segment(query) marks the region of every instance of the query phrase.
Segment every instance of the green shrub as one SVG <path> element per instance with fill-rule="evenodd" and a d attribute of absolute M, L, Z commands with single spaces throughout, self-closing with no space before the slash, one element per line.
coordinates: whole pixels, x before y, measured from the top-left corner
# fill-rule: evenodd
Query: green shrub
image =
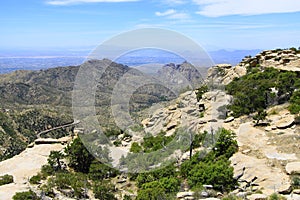
<path fill-rule="evenodd" d="M 142 152 L 143 149 L 142 148 L 137 142 L 133 142 L 131 145 L 130 152 L 134 153 L 138 153 Z"/>
<path fill-rule="evenodd" d="M 104 132 L 104 134 L 107 135 L 105 136 L 109 138 L 112 137 L 116 137 L 121 134 L 122 134 L 123 131 L 119 129 L 118 129 L 108 128 L 110 129 L 106 129 Z"/>
<path fill-rule="evenodd" d="M 224 197 L 223 196 L 222 200 L 237 200 L 242 199 L 238 197 L 233 195 L 228 195 Z"/>
<path fill-rule="evenodd" d="M 96 160 L 95 161 L 94 160 L 90 166 L 89 171 L 89 175 L 88 173 L 89 178 L 95 181 L 99 181 L 104 179 L 116 177 L 119 173 L 116 169 L 110 167 L 105 164 L 102 163 Z"/>
<path fill-rule="evenodd" d="M 299 112 L 300 109 L 299 102 L 300 101 L 297 93 L 300 93 L 296 89 L 300 87 L 300 81 L 297 77 L 297 73 L 293 72 L 286 71 L 282 72 L 276 69 L 272 68 L 267 68 L 262 71 L 252 71 L 246 75 L 240 78 L 234 80 L 226 86 L 226 89 L 229 94 L 233 96 L 234 100 L 232 104 L 228 108 L 233 112 L 233 116 L 238 117 L 244 115 L 248 115 L 257 112 L 261 112 L 269 106 L 275 104 L 276 97 L 279 103 L 284 103 L 288 101 L 290 96 L 291 98 L 290 104 L 292 104 L 290 108 L 291 112 Z M 272 92 L 271 88 L 275 88 L 278 90 L 277 97 Z"/>
<path fill-rule="evenodd" d="M 88 184 L 87 178 L 84 174 L 78 173 L 57 173 L 55 178 L 54 179 L 55 185 L 58 189 L 62 190 L 67 189 L 72 189 L 74 192 L 74 196 L 72 196 L 70 197 L 83 198 L 84 196 L 84 189 L 89 187 L 89 182 Z"/>
<path fill-rule="evenodd" d="M 89 172 L 89 168 L 91 164 L 94 159 L 93 155 L 90 154 L 90 153 L 83 144 L 81 140 L 79 138 L 75 138 L 72 143 L 65 148 L 65 152 L 68 160 L 69 160 L 69 166 L 73 168 L 76 172 L 88 173 Z"/>
<path fill-rule="evenodd" d="M 292 186 L 295 188 L 300 188 L 300 177 L 298 176 L 294 176 L 292 179 Z"/>
<path fill-rule="evenodd" d="M 54 174 L 54 170 L 53 167 L 52 167 L 49 165 L 43 165 L 41 169 L 41 174 L 43 177 L 44 178 L 48 177 L 49 176 Z"/>
<path fill-rule="evenodd" d="M 300 113 L 300 91 L 298 90 L 299 91 L 295 91 L 291 97 L 289 102 L 290 102 L 289 110 L 292 114 L 296 114 Z"/>
<path fill-rule="evenodd" d="M 130 129 L 135 132 L 140 132 L 144 130 L 143 126 L 140 124 L 136 124 L 132 126 L 131 125 Z"/>
<path fill-rule="evenodd" d="M 37 174 L 37 175 L 31 177 L 29 181 L 31 184 L 39 184 L 42 178 L 41 174 Z"/>
<path fill-rule="evenodd" d="M 235 139 L 235 134 L 232 132 L 225 129 L 219 129 L 215 134 L 218 138 L 215 144 L 210 152 L 199 152 L 192 156 L 190 160 L 186 161 L 182 164 L 180 168 L 180 172 L 182 176 L 188 179 L 189 185 L 195 189 L 200 188 L 205 184 L 213 185 L 216 190 L 224 190 L 229 191 L 234 188 L 237 184 L 236 180 L 233 177 L 233 169 L 230 165 L 230 161 L 228 160 L 238 149 L 237 143 Z"/>
<path fill-rule="evenodd" d="M 13 176 L 11 175 L 6 174 L 2 176 L 0 176 L 0 186 L 3 185 L 13 183 Z"/>
<path fill-rule="evenodd" d="M 216 157 L 224 156 L 228 159 L 235 153 L 238 151 L 238 145 L 236 140 L 235 139 L 236 135 L 231 131 L 222 128 L 218 130 L 216 134 L 218 135 L 218 139 L 215 145 L 214 150 Z"/>
<path fill-rule="evenodd" d="M 106 200 L 116 200 L 115 196 L 112 194 L 114 191 L 115 190 L 114 187 L 110 184 L 106 182 L 96 182 L 93 186 L 93 190 L 94 194 L 97 199 Z"/>
<path fill-rule="evenodd" d="M 117 147 L 118 147 L 123 143 L 119 140 L 117 140 L 112 143 Z"/>
<path fill-rule="evenodd" d="M 161 149 L 172 141 L 174 137 L 174 135 L 170 136 L 165 136 L 166 133 L 162 131 L 156 136 L 152 136 L 152 135 L 148 137 L 144 137 L 144 142 L 143 140 L 142 146 L 144 150 L 144 152 L 148 153 L 151 152 L 156 151 Z"/>
<path fill-rule="evenodd" d="M 132 200 L 132 199 L 129 195 L 125 195 L 123 198 L 123 200 Z"/>
<path fill-rule="evenodd" d="M 41 190 L 43 191 L 46 196 L 53 198 L 55 197 L 55 194 L 53 190 L 55 187 L 55 181 L 53 177 L 49 178 L 47 181 L 47 183 L 46 183 L 41 186 Z"/>
<path fill-rule="evenodd" d="M 268 200 L 286 200 L 286 198 L 279 194 L 275 193 L 271 194 L 268 198 Z"/>
<path fill-rule="evenodd" d="M 24 192 L 18 192 L 13 196 L 13 200 L 38 200 L 42 199 L 38 197 L 36 193 L 31 190 Z"/>
<path fill-rule="evenodd" d="M 237 184 L 236 180 L 233 179 L 233 167 L 230 166 L 230 162 L 224 159 L 222 159 L 217 161 L 208 163 L 201 162 L 193 167 L 191 171 L 188 174 L 188 182 L 191 187 L 196 188 L 202 187 L 205 184 L 213 185 L 215 189 L 220 190 L 224 190 L 229 191 L 234 188 Z"/>
<path fill-rule="evenodd" d="M 207 85 L 202 85 L 201 87 L 197 89 L 196 96 L 198 102 L 202 99 L 202 95 L 207 92 L 208 92 L 208 88 L 209 89 Z"/>
<path fill-rule="evenodd" d="M 199 117 L 202 118 L 204 117 L 204 112 L 200 112 Z"/>

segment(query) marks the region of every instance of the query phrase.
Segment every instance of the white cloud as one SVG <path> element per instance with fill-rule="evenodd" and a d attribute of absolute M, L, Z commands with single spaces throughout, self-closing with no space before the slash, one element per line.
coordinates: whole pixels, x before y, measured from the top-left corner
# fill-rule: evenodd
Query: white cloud
<path fill-rule="evenodd" d="M 110 3 L 127 2 L 131 2 L 140 1 L 138 0 L 50 0 L 45 2 L 47 3 L 45 4 L 54 5 L 70 5 L 75 4 L 92 3 Z"/>
<path fill-rule="evenodd" d="M 155 15 L 158 16 L 169 16 L 174 14 L 177 12 L 173 9 L 169 9 L 169 10 L 164 11 L 166 12 L 155 12 Z"/>
<path fill-rule="evenodd" d="M 189 14 L 183 12 L 179 12 L 173 9 L 169 9 L 164 12 L 155 12 L 155 15 L 161 17 L 165 17 L 169 19 L 184 20 L 188 19 L 190 18 Z"/>
<path fill-rule="evenodd" d="M 216 17 L 232 15 L 256 15 L 276 13 L 285 13 L 300 12 L 300 1 L 296 0 L 193 0 L 193 2 L 200 6 L 200 11 L 197 12 L 198 14 L 210 17 Z"/>
<path fill-rule="evenodd" d="M 178 5 L 187 3 L 187 0 L 163 0 L 163 3 L 170 5 Z"/>

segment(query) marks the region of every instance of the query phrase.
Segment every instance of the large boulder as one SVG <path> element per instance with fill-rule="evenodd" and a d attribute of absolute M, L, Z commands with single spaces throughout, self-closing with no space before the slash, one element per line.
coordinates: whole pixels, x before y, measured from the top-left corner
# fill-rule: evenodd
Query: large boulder
<path fill-rule="evenodd" d="M 228 123 L 234 121 L 235 118 L 234 117 L 230 117 L 226 119 L 225 118 L 224 123 Z"/>
<path fill-rule="evenodd" d="M 293 193 L 296 194 L 300 195 L 300 189 L 295 189 L 294 188 Z"/>
<path fill-rule="evenodd" d="M 300 162 L 290 162 L 292 163 L 288 163 L 286 166 L 286 170 L 287 174 L 300 174 Z"/>
<path fill-rule="evenodd" d="M 183 199 L 187 197 L 192 197 L 194 194 L 195 193 L 190 191 L 188 192 L 180 192 L 176 194 L 178 195 L 176 195 L 178 199 Z"/>
<path fill-rule="evenodd" d="M 276 122 L 275 126 L 279 129 L 286 129 L 292 127 L 294 124 L 294 117 L 292 116 L 288 116 L 286 117 L 285 117 L 280 120 Z"/>

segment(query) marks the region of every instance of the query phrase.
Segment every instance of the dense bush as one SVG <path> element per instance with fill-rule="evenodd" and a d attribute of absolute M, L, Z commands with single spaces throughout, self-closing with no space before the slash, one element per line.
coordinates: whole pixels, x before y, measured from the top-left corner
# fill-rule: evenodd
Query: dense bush
<path fill-rule="evenodd" d="M 43 177 L 47 177 L 54 174 L 54 168 L 48 164 L 47 165 L 43 165 L 41 169 L 41 173 Z"/>
<path fill-rule="evenodd" d="M 275 193 L 271 194 L 268 198 L 268 200 L 286 200 L 286 198 L 279 194 Z"/>
<path fill-rule="evenodd" d="M 252 68 L 248 73 L 248 74 L 240 78 L 237 78 L 227 85 L 226 88 L 227 92 L 234 97 L 234 101 L 229 107 L 235 117 L 238 117 L 242 115 L 247 115 L 256 112 L 260 112 L 269 106 L 277 102 L 279 103 L 283 103 L 287 102 L 294 93 L 295 89 L 299 89 L 300 85 L 300 80 L 296 72 L 284 71 L 282 72 L 276 69 L 272 68 L 265 68 L 264 71 L 258 70 L 254 70 L 257 68 Z M 291 98 L 292 103 L 297 102 L 297 92 L 295 97 Z M 273 94 L 271 88 L 276 88 L 278 92 Z M 293 107 L 292 109 L 298 110 Z"/>
<path fill-rule="evenodd" d="M 142 187 L 143 184 L 155 181 L 157 181 L 162 178 L 164 177 L 166 178 L 177 177 L 178 173 L 175 168 L 174 165 L 170 165 L 164 168 L 158 169 L 154 171 L 145 173 L 141 173 L 137 175 L 136 182 L 138 187 Z"/>
<path fill-rule="evenodd" d="M 91 164 L 89 168 L 89 174 L 88 174 L 90 179 L 95 181 L 99 181 L 104 179 L 116 177 L 119 173 L 116 169 L 110 167 L 105 164 L 102 163 L 96 160 L 94 160 Z"/>
<path fill-rule="evenodd" d="M 40 200 L 40 199 L 37 195 L 36 193 L 31 190 L 24 192 L 18 192 L 13 196 L 13 200 Z"/>
<path fill-rule="evenodd" d="M 238 145 L 236 140 L 235 139 L 236 135 L 231 131 L 230 131 L 223 128 L 221 130 L 220 128 L 216 134 L 218 138 L 214 148 L 212 149 L 214 149 L 215 157 L 217 158 L 223 156 L 225 156 L 226 159 L 229 159 L 232 155 L 238 151 Z"/>
<path fill-rule="evenodd" d="M 143 148 L 138 144 L 140 143 L 134 142 L 131 144 L 130 151 L 130 152 L 135 153 L 139 153 L 143 151 Z"/>
<path fill-rule="evenodd" d="M 138 153 L 143 152 L 148 153 L 156 151 L 161 149 L 168 145 L 174 138 L 174 135 L 170 136 L 165 136 L 166 133 L 162 131 L 156 136 L 149 135 L 143 138 L 143 142 L 140 144 L 136 142 L 133 142 L 130 149 L 130 152 L 134 153 Z"/>
<path fill-rule="evenodd" d="M 53 181 L 54 181 L 56 187 L 60 190 L 71 189 L 72 191 L 71 196 L 68 197 L 72 197 L 81 198 L 85 197 L 85 190 L 91 186 L 87 180 L 87 176 L 83 174 L 79 173 L 57 173 L 55 177 L 53 177 Z"/>
<path fill-rule="evenodd" d="M 165 146 L 169 143 L 171 142 L 174 137 L 174 135 L 172 136 L 165 136 L 166 133 L 164 132 L 160 132 L 157 136 L 153 136 L 145 137 L 143 142 L 142 145 L 144 152 L 148 153 L 151 152 L 156 151 L 163 148 Z"/>
<path fill-rule="evenodd" d="M 293 188 L 300 188 L 300 176 L 296 176 L 292 177 L 292 184 Z"/>
<path fill-rule="evenodd" d="M 300 90 L 296 90 L 298 91 L 295 91 L 291 97 L 290 102 L 291 103 L 289 107 L 289 111 L 293 114 L 297 114 L 300 113 Z"/>
<path fill-rule="evenodd" d="M 157 187 L 153 188 L 151 188 L 143 189 L 138 191 L 138 195 L 136 199 L 137 200 L 157 200 L 161 199 L 166 200 L 172 200 L 174 199 L 174 195 L 167 194 L 165 193 L 163 188 Z"/>
<path fill-rule="evenodd" d="M 189 185 L 193 188 L 201 188 L 204 184 L 213 185 L 215 189 L 222 191 L 229 191 L 234 188 L 237 184 L 237 183 L 233 178 L 234 173 L 229 161 L 224 159 L 221 159 L 216 161 L 205 163 L 206 162 L 201 162 L 194 166 L 190 172 L 189 170 L 188 177 L 188 181 Z"/>
<path fill-rule="evenodd" d="M 74 170 L 78 172 L 87 173 L 89 172 L 89 168 L 94 158 L 86 148 L 83 144 L 79 138 L 75 138 L 72 143 L 65 148 L 65 152 L 68 160 L 69 160 L 69 166 L 73 168 Z"/>
<path fill-rule="evenodd" d="M 33 176 L 29 179 L 29 182 L 32 184 L 39 184 L 42 179 L 42 178 L 41 174 L 38 174 Z"/>
<path fill-rule="evenodd" d="M 56 171 L 62 170 L 62 166 L 61 166 L 62 164 L 61 159 L 65 158 L 64 157 L 64 154 L 62 152 L 58 151 L 51 151 L 49 156 L 48 158 L 48 162 L 51 167 Z"/>
<path fill-rule="evenodd" d="M 0 111 L 0 127 L 3 127 L 0 131 L 0 146 L 5 146 L 5 150 L 0 152 L 0 161 L 10 158 L 15 155 L 19 154 L 21 152 L 25 149 L 27 145 L 26 144 L 18 135 L 18 133 L 14 130 L 18 128 L 16 127 L 14 122 L 9 115 Z"/>
<path fill-rule="evenodd" d="M 236 180 L 233 179 L 233 169 L 230 165 L 230 161 L 228 160 L 238 149 L 237 143 L 234 138 L 235 138 L 235 134 L 232 132 L 225 129 L 221 129 L 217 131 L 216 135 L 218 138 L 214 146 L 212 151 L 208 152 L 204 152 L 204 155 L 199 152 L 194 155 L 190 160 L 186 161 L 182 164 L 180 168 L 180 172 L 182 176 L 188 179 L 189 185 L 195 189 L 200 188 L 205 184 L 213 185 L 215 189 L 223 191 L 229 191 L 234 188 L 237 184 Z"/>
<path fill-rule="evenodd" d="M 202 85 L 201 87 L 197 89 L 196 96 L 198 102 L 202 99 L 202 95 L 207 92 L 208 92 L 208 86 L 206 85 Z"/>
<path fill-rule="evenodd" d="M 159 169 L 158 170 L 146 173 L 141 173 L 137 176 L 136 181 L 137 185 L 140 189 L 138 191 L 138 195 L 137 199 L 157 199 L 162 198 L 164 199 L 169 196 L 174 196 L 175 193 L 178 192 L 181 180 L 178 177 L 178 173 L 175 168 L 174 165 L 170 165 L 166 167 Z"/>
<path fill-rule="evenodd" d="M 115 199 L 113 193 L 111 192 L 115 192 L 113 185 L 109 184 L 109 181 L 105 181 L 115 177 L 120 173 L 115 169 L 111 168 L 95 159 L 88 151 L 83 144 L 79 138 L 75 138 L 72 143 L 68 145 L 65 149 L 65 154 L 57 151 L 53 151 L 51 152 L 48 160 L 48 164 L 43 166 L 41 173 L 36 176 L 34 176 L 29 180 L 33 183 L 38 183 L 41 179 L 45 179 L 46 177 L 51 175 L 51 177 L 47 179 L 47 182 L 41 186 L 41 190 L 43 191 L 45 195 L 52 198 L 55 196 L 54 189 L 61 191 L 65 196 L 78 199 L 87 197 L 87 189 L 92 188 L 96 198 L 106 200 Z M 59 167 L 62 158 L 66 158 L 69 162 L 69 166 L 73 169 L 68 171 L 61 166 Z"/>
<path fill-rule="evenodd" d="M 2 176 L 0 176 L 0 186 L 3 185 L 13 183 L 13 176 L 11 175 L 6 174 Z"/>
<path fill-rule="evenodd" d="M 96 182 L 93 186 L 93 190 L 94 194 L 97 199 L 106 200 L 116 200 L 115 195 L 114 197 L 113 192 L 115 192 L 114 186 L 107 182 Z"/>

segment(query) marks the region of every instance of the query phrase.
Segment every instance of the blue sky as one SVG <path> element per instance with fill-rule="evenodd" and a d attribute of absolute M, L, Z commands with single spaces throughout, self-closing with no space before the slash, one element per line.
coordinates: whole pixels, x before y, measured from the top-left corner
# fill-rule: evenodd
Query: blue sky
<path fill-rule="evenodd" d="M 139 28 L 152 27 L 165 28 L 180 32 L 191 38 L 208 49 L 261 49 L 284 48 L 293 46 L 300 47 L 300 1 L 296 0 L 2 0 L 0 10 L 1 33 L 0 42 L 0 49 L 25 49 L 70 48 L 70 49 L 95 47 L 105 40 L 122 32 Z"/>

